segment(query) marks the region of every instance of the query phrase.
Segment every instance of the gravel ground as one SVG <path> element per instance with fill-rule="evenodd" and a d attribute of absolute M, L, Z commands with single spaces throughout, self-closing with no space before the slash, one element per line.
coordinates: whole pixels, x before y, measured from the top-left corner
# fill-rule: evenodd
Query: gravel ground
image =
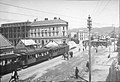
<path fill-rule="evenodd" d="M 24 80 L 24 82 L 35 82 L 48 81 L 46 82 L 50 81 L 55 82 L 63 81 L 68 82 L 79 81 L 83 81 L 88 80 L 88 72 L 84 72 L 86 71 L 86 62 L 88 59 L 88 52 L 87 50 L 83 52 L 78 52 L 74 54 L 77 56 L 73 56 L 75 57 L 68 59 L 70 60 L 66 60 L 66 61 L 47 70 L 46 69 L 46 73 L 45 73 L 41 76 L 37 78 L 33 78 L 36 76 L 34 75 Z M 109 52 L 107 48 L 100 48 L 99 47 L 98 52 L 97 54 L 93 48 L 92 51 L 92 77 L 92 81 L 105 81 L 107 77 L 109 72 L 109 68 L 111 64 L 115 57 L 116 56 L 108 58 Z M 79 76 L 82 78 L 75 79 L 75 75 L 74 73 L 76 65 L 78 67 L 79 71 Z"/>

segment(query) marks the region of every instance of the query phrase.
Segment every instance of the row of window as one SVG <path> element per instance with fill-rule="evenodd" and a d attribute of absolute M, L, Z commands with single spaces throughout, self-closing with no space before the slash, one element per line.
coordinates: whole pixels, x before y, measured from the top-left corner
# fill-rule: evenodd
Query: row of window
<path fill-rule="evenodd" d="M 5 35 L 6 38 L 23 38 L 28 37 L 28 34 L 26 33 L 27 34 L 23 33 L 19 33 L 17 34 L 13 34 Z"/>
<path fill-rule="evenodd" d="M 36 28 L 30 29 L 30 32 L 34 32 L 32 33 L 37 32 L 41 32 L 39 31 L 44 32 L 49 31 L 49 32 L 53 31 L 58 31 L 59 30 L 58 27 L 54 27 L 51 29 L 50 27 L 47 31 L 47 29 Z M 63 30 L 65 30 L 65 27 L 63 27 Z M 56 29 L 57 30 L 55 30 L 55 29 Z"/>
<path fill-rule="evenodd" d="M 46 53 L 42 53 L 30 55 L 29 54 L 28 59 L 38 58 L 43 56 L 48 55 L 49 52 L 44 52 Z"/>
<path fill-rule="evenodd" d="M 49 33 L 45 32 L 46 33 L 40 32 L 42 33 L 31 33 L 31 37 L 39 37 L 52 36 L 58 36 L 59 32 L 54 32 L 50 33 L 49 31 Z"/>
<path fill-rule="evenodd" d="M 19 32 L 25 32 L 25 30 L 29 30 L 27 28 L 23 27 L 22 28 L 18 27 L 19 28 L 15 27 L 17 28 L 1 28 L 1 32 L 3 33 L 7 32 L 6 33 L 10 32 L 8 33 Z"/>
<path fill-rule="evenodd" d="M 9 59 L 0 61 L 0 66 L 4 66 L 18 61 L 20 59 L 18 58 L 16 59 Z"/>

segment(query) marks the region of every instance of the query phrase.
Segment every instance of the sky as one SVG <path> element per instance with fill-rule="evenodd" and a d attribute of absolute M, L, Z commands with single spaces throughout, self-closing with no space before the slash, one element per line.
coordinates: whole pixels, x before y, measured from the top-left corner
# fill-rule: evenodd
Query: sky
<path fill-rule="evenodd" d="M 87 21 L 88 15 L 90 15 L 92 19 L 92 27 L 95 28 L 112 26 L 118 27 L 119 25 L 119 0 L 0 0 L 0 24 L 8 23 L 19 22 L 23 22 L 28 20 L 32 22 L 36 18 L 38 18 L 38 21 L 42 21 L 45 19 L 43 18 L 48 18 L 49 20 L 53 20 L 54 17 L 60 18 L 68 22 L 69 25 L 68 26 L 69 29 L 78 28 L 87 28 Z"/>

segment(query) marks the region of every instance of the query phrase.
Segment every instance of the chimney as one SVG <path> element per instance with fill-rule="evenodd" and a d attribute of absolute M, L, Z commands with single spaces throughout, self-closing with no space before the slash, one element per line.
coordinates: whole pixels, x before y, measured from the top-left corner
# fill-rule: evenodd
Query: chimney
<path fill-rule="evenodd" d="M 33 20 L 35 21 L 34 22 L 38 20 L 38 18 L 37 18 Z"/>
<path fill-rule="evenodd" d="M 36 19 L 34 19 L 34 22 L 36 22 Z"/>
<path fill-rule="evenodd" d="M 48 18 L 45 18 L 45 20 L 48 20 Z"/>
<path fill-rule="evenodd" d="M 58 18 L 56 17 L 54 17 L 54 20 Z"/>

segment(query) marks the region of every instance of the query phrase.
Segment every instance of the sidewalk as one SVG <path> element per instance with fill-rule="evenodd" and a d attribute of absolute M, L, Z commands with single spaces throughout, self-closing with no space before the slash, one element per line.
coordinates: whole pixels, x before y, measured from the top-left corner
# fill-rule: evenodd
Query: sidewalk
<path fill-rule="evenodd" d="M 100 51 L 99 50 L 97 51 L 102 53 L 98 54 L 93 54 L 94 56 L 94 60 L 95 60 L 93 65 L 92 68 L 91 72 L 92 76 L 91 77 L 92 81 L 96 82 L 99 81 L 106 81 L 106 77 L 107 79 L 109 74 L 109 69 L 111 66 L 113 62 L 116 58 L 117 54 L 117 52 L 113 52 L 113 46 L 110 46 L 111 49 L 109 54 L 109 47 L 107 48 L 105 48 L 105 52 L 104 53 Z M 88 76 L 89 73 L 85 75 L 84 78 L 88 80 L 89 78 L 89 74 Z M 108 56 L 110 53 L 110 58 L 108 58 Z M 118 75 L 119 76 L 120 78 L 120 75 Z"/>
<path fill-rule="evenodd" d="M 109 73 L 106 80 L 107 81 L 114 82 L 112 81 L 116 82 L 120 82 L 120 65 L 118 65 L 117 58 L 113 61 L 113 62 L 110 68 L 109 69 Z"/>

